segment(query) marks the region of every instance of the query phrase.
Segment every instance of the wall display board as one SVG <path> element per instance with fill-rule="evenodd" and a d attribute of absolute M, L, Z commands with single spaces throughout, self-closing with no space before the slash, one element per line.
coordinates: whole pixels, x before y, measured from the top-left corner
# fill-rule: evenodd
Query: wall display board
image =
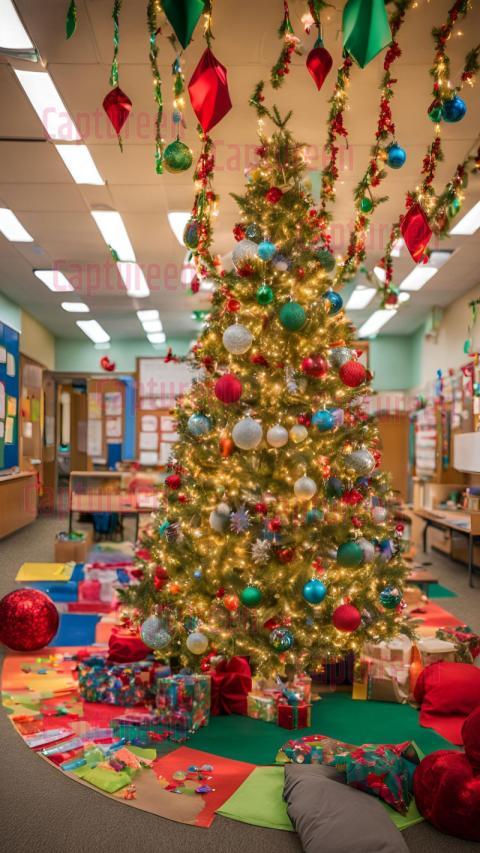
<path fill-rule="evenodd" d="M 137 358 L 137 458 L 140 464 L 147 466 L 163 466 L 167 464 L 173 445 L 178 438 L 175 421 L 172 411 L 177 397 L 186 393 L 198 371 L 185 362 L 165 361 L 163 357 Z"/>
<path fill-rule="evenodd" d="M 16 467 L 19 463 L 18 429 L 19 411 L 19 333 L 0 322 L 0 471 Z"/>

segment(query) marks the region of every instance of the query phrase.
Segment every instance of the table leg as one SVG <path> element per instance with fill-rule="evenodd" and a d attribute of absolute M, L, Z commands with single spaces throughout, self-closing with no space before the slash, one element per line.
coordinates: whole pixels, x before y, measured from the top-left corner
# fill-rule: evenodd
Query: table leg
<path fill-rule="evenodd" d="M 72 532 L 73 522 L 73 513 L 71 509 L 69 512 L 69 534 L 73 533 Z"/>
<path fill-rule="evenodd" d="M 426 521 L 424 527 L 422 536 L 423 540 L 423 552 L 427 554 L 427 537 L 429 525 L 429 521 Z"/>
<path fill-rule="evenodd" d="M 473 546 L 474 538 L 471 533 L 468 536 L 468 568 L 469 586 L 473 588 L 474 584 L 473 583 Z"/>

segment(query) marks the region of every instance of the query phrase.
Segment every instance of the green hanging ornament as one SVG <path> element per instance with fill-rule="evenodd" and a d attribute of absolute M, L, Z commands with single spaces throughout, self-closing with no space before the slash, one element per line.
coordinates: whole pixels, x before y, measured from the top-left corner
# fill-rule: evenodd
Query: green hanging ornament
<path fill-rule="evenodd" d="M 360 205 L 360 209 L 362 213 L 369 213 L 372 211 L 373 207 L 373 201 L 368 196 L 364 196 L 361 200 Z"/>
<path fill-rule="evenodd" d="M 199 228 L 199 222 L 191 217 L 186 224 L 183 235 L 183 240 L 185 247 L 194 250 L 198 247 L 200 237 Z"/>
<path fill-rule="evenodd" d="M 261 590 L 257 587 L 253 585 L 249 585 L 241 591 L 240 595 L 240 599 L 242 603 L 245 607 L 252 608 L 258 607 L 262 600 L 262 594 Z"/>
<path fill-rule="evenodd" d="M 164 150 L 163 161 L 165 168 L 172 173 L 177 173 L 185 171 L 192 165 L 193 157 L 192 153 L 189 147 L 178 139 L 168 145 Z"/>
<path fill-rule="evenodd" d="M 306 313 L 302 305 L 296 302 L 291 301 L 284 304 L 280 310 L 279 315 L 279 319 L 282 326 L 289 331 L 298 331 L 305 325 L 306 319 Z"/>
<path fill-rule="evenodd" d="M 256 293 L 256 299 L 259 305 L 267 305 L 271 303 L 274 298 L 274 294 L 272 288 L 265 283 L 261 284 Z"/>
<path fill-rule="evenodd" d="M 392 37 L 384 0 L 349 0 L 344 7 L 342 24 L 343 34 L 343 48 L 357 63 L 361 68 L 365 67 L 377 54 L 391 43 Z"/>
<path fill-rule="evenodd" d="M 163 174 L 163 155 L 164 145 L 161 133 L 161 125 L 163 113 L 162 83 L 158 63 L 158 52 L 157 37 L 160 31 L 157 25 L 157 7 L 156 0 L 149 0 L 147 10 L 147 15 L 149 34 L 149 56 L 150 64 L 153 80 L 154 99 L 157 106 L 157 114 L 155 124 L 155 168 L 157 174 Z"/>
<path fill-rule="evenodd" d="M 71 38 L 74 34 L 76 29 L 77 19 L 77 11 L 76 0 L 71 0 L 68 8 L 66 20 L 66 36 L 67 40 Z"/>
<path fill-rule="evenodd" d="M 162 6 L 166 16 L 180 43 L 185 50 L 191 40 L 193 33 L 201 15 L 204 11 L 204 4 L 203 0 L 162 0 Z"/>

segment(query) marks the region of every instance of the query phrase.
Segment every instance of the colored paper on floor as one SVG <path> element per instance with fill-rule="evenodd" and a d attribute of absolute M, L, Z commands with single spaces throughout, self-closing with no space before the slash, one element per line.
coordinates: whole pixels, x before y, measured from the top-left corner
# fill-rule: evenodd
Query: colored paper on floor
<path fill-rule="evenodd" d="M 457 593 L 454 592 L 441 584 L 430 584 L 428 588 L 428 598 L 447 598 L 458 597 Z"/>
<path fill-rule="evenodd" d="M 180 771 L 186 771 L 191 767 L 212 766 L 212 770 L 205 772 L 206 777 L 211 776 L 212 780 L 185 780 L 185 787 L 192 789 L 206 784 L 212 789 L 210 793 L 198 794 L 194 796 L 170 793 L 174 799 L 178 798 L 194 805 L 195 814 L 194 818 L 182 822 L 193 823 L 198 826 L 208 827 L 212 823 L 215 813 L 233 794 L 255 768 L 253 764 L 222 757 L 187 747 L 183 747 L 156 760 L 152 766 L 158 779 L 166 786 L 175 783 L 174 775 Z M 202 808 L 198 809 L 198 800 L 203 802 Z M 191 807 L 187 806 L 188 812 Z"/>
<path fill-rule="evenodd" d="M 60 617 L 60 622 L 58 630 L 52 642 L 56 645 L 67 646 L 91 645 L 95 643 L 95 631 L 97 623 L 100 621 L 101 616 L 96 613 L 62 613 Z"/>
<path fill-rule="evenodd" d="M 74 563 L 46 563 L 26 562 L 20 568 L 15 578 L 15 581 L 69 581 L 72 575 L 74 568 Z"/>
<path fill-rule="evenodd" d="M 218 814 L 231 819 L 258 826 L 287 831 L 294 831 L 292 824 L 288 815 L 286 805 L 283 799 L 284 777 L 284 767 L 257 767 L 227 801 L 217 810 Z"/>
<path fill-rule="evenodd" d="M 29 673 L 24 677 L 24 682 L 28 689 L 43 694 L 58 694 L 72 691 L 77 689 L 77 685 L 74 679 L 69 676 L 57 674 L 47 674 Z"/>

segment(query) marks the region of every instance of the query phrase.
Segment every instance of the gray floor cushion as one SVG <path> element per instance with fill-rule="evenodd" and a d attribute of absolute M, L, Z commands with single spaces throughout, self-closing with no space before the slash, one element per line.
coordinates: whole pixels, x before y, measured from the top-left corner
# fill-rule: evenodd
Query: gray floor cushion
<path fill-rule="evenodd" d="M 380 802 L 372 796 L 348 786 L 334 768 L 321 765 L 292 765 L 285 766 L 284 798 L 287 804 L 287 811 L 298 835 L 305 853 L 408 853 L 408 849 L 400 833 L 396 828 Z"/>

